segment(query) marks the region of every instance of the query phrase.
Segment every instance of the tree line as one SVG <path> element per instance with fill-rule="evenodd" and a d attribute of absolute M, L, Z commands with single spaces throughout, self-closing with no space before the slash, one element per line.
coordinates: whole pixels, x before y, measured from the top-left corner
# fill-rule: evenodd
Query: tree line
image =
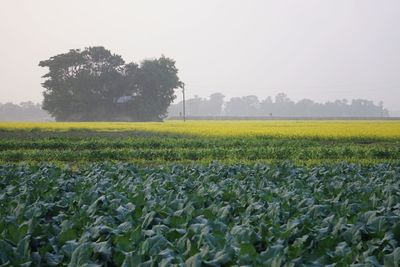
<path fill-rule="evenodd" d="M 133 62 L 126 63 L 120 55 L 115 54 L 101 46 L 96 47 L 89 47 L 82 50 L 78 49 L 73 49 L 66 53 L 60 54 L 40 62 L 39 66 L 48 68 L 48 72 L 42 77 L 46 80 L 41 84 L 45 89 L 43 94 L 44 98 L 42 108 L 47 111 L 58 121 L 161 121 L 166 115 L 167 109 L 175 97 L 174 90 L 182 86 L 174 60 L 163 56 L 157 59 L 144 60 L 138 64 Z"/>
<path fill-rule="evenodd" d="M 15 104 L 10 102 L 6 103 L 0 103 L 0 121 L 49 121 L 53 120 L 49 114 L 41 108 L 41 104 L 28 101 L 26 102 L 22 102 L 19 104 Z"/>
<path fill-rule="evenodd" d="M 374 117 L 389 116 L 388 110 L 384 109 L 381 103 L 377 105 L 372 102 L 367 100 L 357 99 L 351 101 L 343 100 L 337 100 L 332 102 L 322 103 L 318 103 L 307 99 L 296 102 L 292 101 L 280 101 L 283 99 L 289 99 L 281 94 L 274 101 L 270 96 L 266 100 L 258 101 L 256 96 L 234 97 L 225 103 L 223 94 L 216 93 L 207 98 L 195 97 L 187 100 L 186 106 L 188 116 L 234 116 L 241 117 L 272 116 L 313 117 L 320 116 L 324 117 L 357 116 Z M 9 103 L 0 104 L 0 121 L 50 121 L 54 120 L 47 111 L 43 110 L 41 104 L 28 101 L 19 104 Z M 182 115 L 182 102 L 171 105 L 168 111 L 170 117 L 178 117 Z M 279 105 L 283 102 L 287 103 L 284 105 Z"/>
<path fill-rule="evenodd" d="M 345 99 L 322 103 L 318 103 L 308 99 L 303 99 L 297 102 L 290 99 L 286 94 L 282 93 L 277 94 L 274 98 L 270 97 L 260 100 L 257 96 L 253 95 L 238 97 L 231 97 L 228 101 L 224 101 L 225 96 L 220 93 L 214 93 L 208 98 L 201 98 L 197 96 L 186 101 L 186 115 L 191 116 L 213 116 L 264 117 L 270 116 L 283 117 L 382 117 L 389 116 L 388 110 L 384 108 L 382 102 L 376 104 L 372 101 L 363 99 L 354 99 L 350 101 Z M 182 102 L 170 106 L 168 113 L 170 117 L 176 117 L 181 116 L 182 106 Z"/>

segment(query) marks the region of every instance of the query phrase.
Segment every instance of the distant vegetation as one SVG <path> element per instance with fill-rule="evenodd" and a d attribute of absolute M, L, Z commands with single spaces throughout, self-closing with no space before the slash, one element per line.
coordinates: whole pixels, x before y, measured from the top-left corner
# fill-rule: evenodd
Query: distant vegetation
<path fill-rule="evenodd" d="M 76 49 L 64 54 L 60 54 L 40 62 L 39 66 L 48 68 L 49 72 L 42 77 L 46 79 L 42 85 L 46 89 L 44 93 L 43 109 L 48 111 L 57 121 L 160 121 L 166 116 L 167 108 L 175 98 L 174 90 L 183 85 L 177 75 L 178 71 L 173 60 L 163 56 L 157 59 L 145 60 L 139 64 L 133 63 L 125 63 L 121 56 L 114 54 L 102 47 L 90 47 L 83 50 Z"/>
<path fill-rule="evenodd" d="M 5 104 L 0 103 L 0 121 L 49 121 L 53 120 L 49 114 L 45 111 L 41 109 L 41 104 L 35 103 L 28 101 L 30 102 L 23 102 L 19 104 L 7 103 L 3 103 Z"/>
<path fill-rule="evenodd" d="M 270 97 L 265 100 L 259 101 L 256 96 L 238 97 L 234 97 L 225 103 L 223 94 L 216 93 L 211 95 L 208 99 L 197 97 L 187 100 L 186 105 L 186 114 L 189 116 L 210 116 L 221 117 L 225 116 L 242 117 L 350 117 L 385 117 L 389 116 L 388 110 L 384 108 L 382 104 L 375 105 L 372 101 L 357 99 L 350 102 L 346 100 L 338 100 L 322 104 L 306 99 L 296 102 L 292 101 L 286 97 L 284 101 L 273 101 Z M 51 121 L 55 119 L 46 111 L 42 109 L 40 103 L 27 102 L 23 102 L 19 104 L 10 103 L 0 104 L 0 121 Z M 137 110 L 130 98 L 122 97 L 117 105 L 125 112 L 126 117 L 122 117 L 122 112 L 118 118 L 115 113 L 106 115 L 103 118 L 99 116 L 92 120 L 112 121 L 114 120 L 123 121 L 141 120 L 145 121 L 145 117 L 131 117 L 127 115 L 130 111 L 132 115 Z M 178 117 L 182 116 L 182 102 L 169 106 L 168 113 L 168 117 Z M 78 117 L 72 117 L 64 118 L 72 121 L 84 118 L 74 114 Z M 395 112 L 390 112 L 390 116 L 400 116 Z M 152 120 L 159 120 L 166 115 L 152 119 L 147 117 Z M 276 97 L 282 100 L 283 93 Z M 100 106 L 96 109 L 102 109 Z"/>
<path fill-rule="evenodd" d="M 227 101 L 224 101 L 224 95 L 218 93 L 210 95 L 209 99 L 197 97 L 186 100 L 186 114 L 189 116 L 224 116 L 251 117 L 260 116 L 264 117 L 269 116 L 276 116 L 305 117 L 344 117 L 348 116 L 353 117 L 382 117 L 389 116 L 388 110 L 384 108 L 382 101 L 377 105 L 372 101 L 361 99 L 353 99 L 351 102 L 346 99 L 323 103 L 317 103 L 309 99 L 304 99 L 297 102 L 291 100 L 286 94 L 282 93 L 276 95 L 274 99 L 268 97 L 263 100 L 259 100 L 257 96 L 252 95 L 241 97 L 234 97 Z M 182 102 L 170 106 L 168 116 L 173 117 L 180 116 L 182 109 Z"/>

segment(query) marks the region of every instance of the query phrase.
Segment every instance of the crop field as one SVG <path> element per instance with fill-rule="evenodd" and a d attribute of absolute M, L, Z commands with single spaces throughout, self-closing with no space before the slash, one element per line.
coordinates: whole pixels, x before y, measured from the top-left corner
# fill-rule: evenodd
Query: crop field
<path fill-rule="evenodd" d="M 193 162 L 207 164 L 214 160 L 224 163 L 272 163 L 287 160 L 301 164 L 314 165 L 322 163 L 337 163 L 344 162 L 369 164 L 397 162 L 400 157 L 400 122 L 392 121 L 387 122 L 315 121 L 310 122 L 302 121 L 216 122 L 197 122 L 177 122 L 155 123 L 0 123 L 0 162 L 4 163 L 25 161 L 34 162 L 86 163 L 104 161 L 120 161 L 141 164 L 189 163 Z"/>
<path fill-rule="evenodd" d="M 168 121 L 160 123 L 0 123 L 0 266 L 327 266 L 400 266 L 400 121 L 202 121 L 188 122 Z"/>
<path fill-rule="evenodd" d="M 153 122 L 140 123 L 118 122 L 93 122 L 87 123 L 81 122 L 75 123 L 71 122 L 63 123 L 47 122 L 49 123 L 35 122 L 30 123 L 10 122 L 0 122 L 0 131 L 27 131 L 31 132 L 38 131 L 57 132 L 80 131 L 111 132 L 144 132 L 156 134 L 165 133 L 180 135 L 185 135 L 207 137 L 249 137 L 254 136 L 283 137 L 296 138 L 294 137 L 313 138 L 375 138 L 400 139 L 400 121 L 293 121 L 284 121 L 192 121 L 184 123 L 181 121 L 168 121 L 163 123 Z"/>

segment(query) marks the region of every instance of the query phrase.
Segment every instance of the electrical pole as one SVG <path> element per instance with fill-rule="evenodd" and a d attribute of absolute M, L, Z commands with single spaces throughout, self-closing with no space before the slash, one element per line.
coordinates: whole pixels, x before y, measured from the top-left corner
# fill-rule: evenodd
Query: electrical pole
<path fill-rule="evenodd" d="M 186 117 L 185 110 L 186 112 L 185 107 L 185 86 L 183 83 L 182 87 L 183 99 L 183 120 L 184 122 L 186 121 Z"/>

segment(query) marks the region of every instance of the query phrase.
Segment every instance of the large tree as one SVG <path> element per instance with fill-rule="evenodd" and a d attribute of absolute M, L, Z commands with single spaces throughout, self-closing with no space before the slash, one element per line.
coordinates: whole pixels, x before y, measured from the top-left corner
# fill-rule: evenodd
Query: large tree
<path fill-rule="evenodd" d="M 161 58 L 153 60 L 145 60 L 138 66 L 129 66 L 127 74 L 127 78 L 129 82 L 129 86 L 127 88 L 134 92 L 136 101 L 131 101 L 130 106 L 132 107 L 131 111 L 134 112 L 136 118 L 141 121 L 160 120 L 166 116 L 168 108 L 175 98 L 174 89 L 181 87 L 182 83 L 177 76 L 178 71 L 173 60 L 172 60 L 163 56 Z"/>
<path fill-rule="evenodd" d="M 49 72 L 42 77 L 46 79 L 42 85 L 46 89 L 44 93 L 43 109 L 47 110 L 58 121 L 102 121 L 122 120 L 139 121 L 160 120 L 164 118 L 168 107 L 174 98 L 174 90 L 181 85 L 177 72 L 174 61 L 163 56 L 158 59 L 143 61 L 140 65 L 133 63 L 126 64 L 121 56 L 114 54 L 102 47 L 90 47 L 83 50 L 76 49 L 64 54 L 57 55 L 39 63 L 39 67 L 49 67 Z"/>

